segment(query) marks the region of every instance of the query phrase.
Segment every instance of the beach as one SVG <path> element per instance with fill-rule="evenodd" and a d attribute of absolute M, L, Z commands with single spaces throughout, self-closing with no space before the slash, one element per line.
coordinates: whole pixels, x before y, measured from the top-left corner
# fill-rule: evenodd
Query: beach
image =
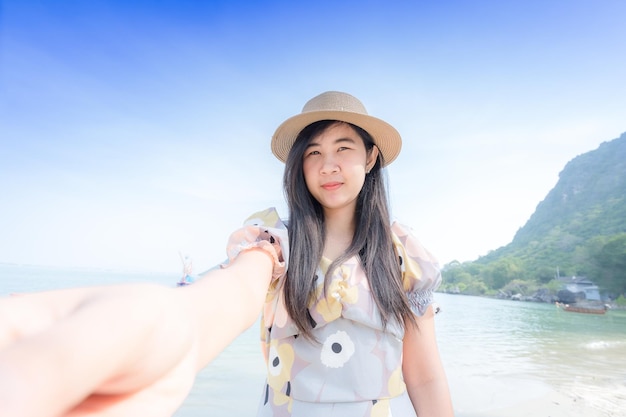
<path fill-rule="evenodd" d="M 622 364 L 626 355 L 626 311 L 610 311 L 602 316 L 565 312 L 547 304 L 505 301 L 474 297 L 439 295 L 443 305 L 448 307 L 449 317 L 441 317 L 439 329 L 440 347 L 448 375 L 457 417 L 626 417 L 626 370 Z"/>
<path fill-rule="evenodd" d="M 436 317 L 438 343 L 450 385 L 456 417 L 626 417 L 626 368 L 623 364 L 626 357 L 626 310 L 610 310 L 605 316 L 566 312 L 552 305 L 437 293 L 436 299 L 442 310 Z M 255 323 L 241 335 L 197 376 L 193 389 L 174 417 L 197 417 L 216 416 L 245 417 L 254 416 L 264 383 L 265 371 L 259 341 L 259 324 Z M 130 274 L 112 271 L 67 270 L 0 265 L 0 294 L 6 294 L 88 285 L 117 284 L 125 282 L 153 282 L 174 286 L 179 275 Z"/>
<path fill-rule="evenodd" d="M 509 407 L 487 410 L 479 415 L 464 415 L 459 417 L 576 417 L 621 417 L 626 416 L 626 396 L 623 387 L 612 391 L 593 392 L 587 390 L 583 392 L 562 392 L 558 389 L 552 389 L 547 394 L 521 402 L 517 402 Z"/>
<path fill-rule="evenodd" d="M 626 417 L 626 382 L 605 381 L 600 378 L 593 381 L 585 380 L 579 381 L 575 379 L 568 383 L 550 385 L 538 378 L 517 379 L 504 376 L 495 376 L 483 379 L 474 377 L 460 380 L 451 375 L 451 388 L 457 417 L 619 417 Z"/>

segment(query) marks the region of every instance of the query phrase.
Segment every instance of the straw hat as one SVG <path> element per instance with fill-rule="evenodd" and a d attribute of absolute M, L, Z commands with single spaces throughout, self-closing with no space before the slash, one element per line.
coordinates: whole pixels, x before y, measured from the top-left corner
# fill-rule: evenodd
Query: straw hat
<path fill-rule="evenodd" d="M 335 120 L 347 122 L 360 127 L 369 133 L 382 154 L 386 165 L 390 164 L 398 155 L 401 149 L 402 141 L 400 135 L 394 127 L 382 120 L 369 115 L 361 102 L 350 94 L 334 91 L 327 91 L 313 98 L 305 104 L 301 113 L 286 120 L 279 126 L 272 137 L 271 148 L 274 155 L 284 163 L 298 135 L 307 125 L 322 120 Z"/>

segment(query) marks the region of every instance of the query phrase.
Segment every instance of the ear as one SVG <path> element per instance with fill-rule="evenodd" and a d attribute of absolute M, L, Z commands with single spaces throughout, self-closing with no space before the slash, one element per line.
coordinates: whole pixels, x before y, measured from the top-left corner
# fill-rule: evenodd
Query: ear
<path fill-rule="evenodd" d="M 379 151 L 378 146 L 374 145 L 367 155 L 366 164 L 366 173 L 369 173 L 376 163 L 377 159 L 378 159 Z"/>

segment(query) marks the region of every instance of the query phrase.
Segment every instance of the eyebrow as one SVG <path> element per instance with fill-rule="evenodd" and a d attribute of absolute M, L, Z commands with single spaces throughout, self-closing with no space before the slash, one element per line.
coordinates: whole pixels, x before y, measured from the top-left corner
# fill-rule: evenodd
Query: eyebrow
<path fill-rule="evenodd" d="M 335 145 L 343 143 L 355 144 L 357 142 L 353 139 L 348 137 L 343 137 L 345 138 L 340 138 L 336 139 L 333 143 Z M 306 148 L 307 149 L 308 149 L 315 146 L 320 146 L 320 144 L 313 141 L 315 140 L 315 139 L 309 143 Z"/>

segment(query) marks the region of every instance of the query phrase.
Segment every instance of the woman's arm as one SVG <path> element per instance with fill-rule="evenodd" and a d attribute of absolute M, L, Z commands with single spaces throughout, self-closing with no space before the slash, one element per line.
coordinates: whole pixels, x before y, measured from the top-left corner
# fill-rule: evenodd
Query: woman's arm
<path fill-rule="evenodd" d="M 88 416 L 125 417 L 130 415 L 153 416 L 169 416 L 179 407 L 191 388 L 197 371 L 211 360 L 258 317 L 271 276 L 272 259 L 260 250 L 250 250 L 239 255 L 228 268 L 212 271 L 194 284 L 183 288 L 170 288 L 149 284 L 139 284 L 94 288 L 72 289 L 11 297 L 0 300 L 0 408 L 3 417 Z"/>
<path fill-rule="evenodd" d="M 409 395 L 418 417 L 453 417 L 454 413 L 446 376 L 439 353 L 435 334 L 434 315 L 433 307 L 430 306 L 422 317 L 416 316 L 418 328 L 408 324 L 403 341 L 403 374 Z"/>

